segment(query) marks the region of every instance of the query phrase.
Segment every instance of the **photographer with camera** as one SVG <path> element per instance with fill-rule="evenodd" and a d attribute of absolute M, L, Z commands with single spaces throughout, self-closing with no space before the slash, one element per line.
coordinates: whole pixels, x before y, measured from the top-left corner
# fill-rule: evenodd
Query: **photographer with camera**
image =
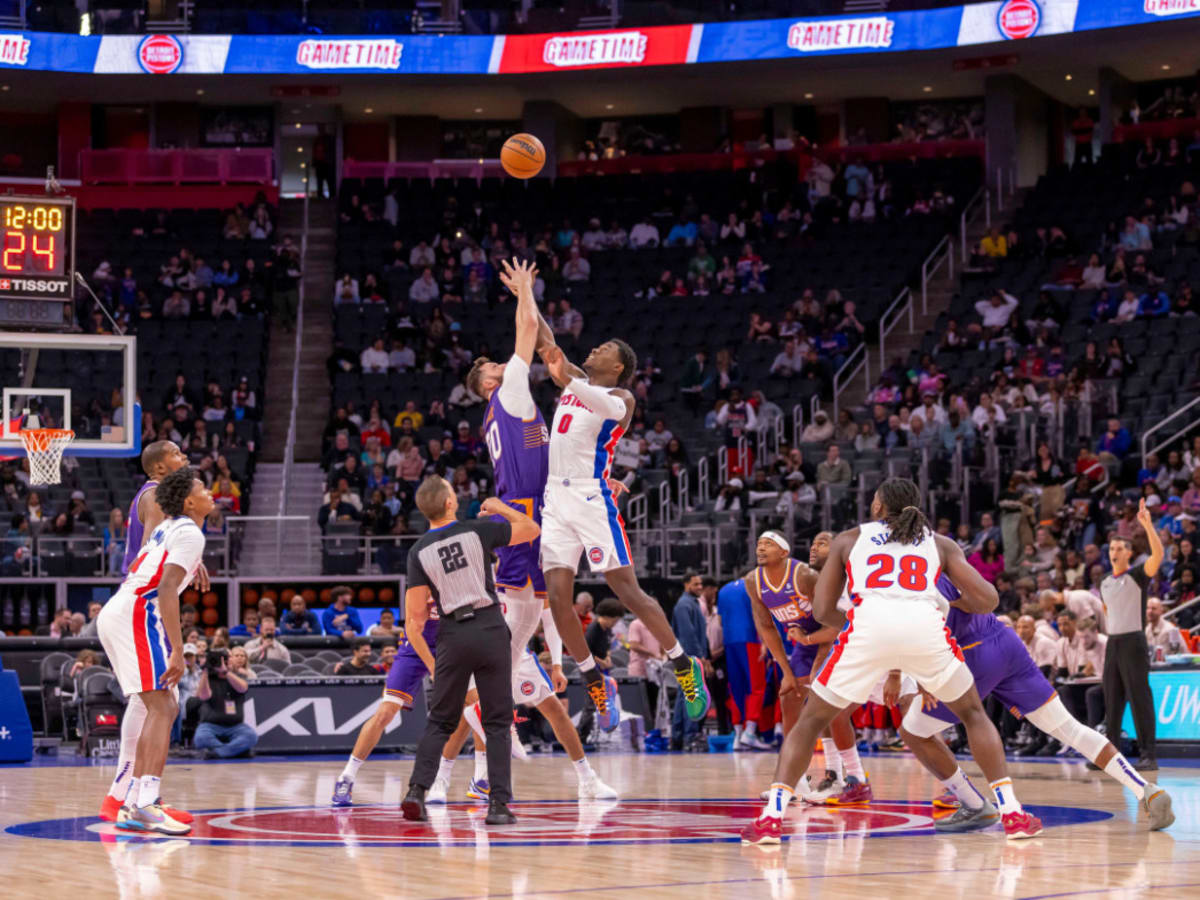
<path fill-rule="evenodd" d="M 254 676 L 243 648 L 238 647 L 230 651 L 223 648 L 208 651 L 196 695 L 201 702 L 200 723 L 196 729 L 193 743 L 196 748 L 205 751 L 205 757 L 229 758 L 249 754 L 257 741 L 257 734 L 253 728 L 245 724 L 243 716 L 244 696 Z"/>

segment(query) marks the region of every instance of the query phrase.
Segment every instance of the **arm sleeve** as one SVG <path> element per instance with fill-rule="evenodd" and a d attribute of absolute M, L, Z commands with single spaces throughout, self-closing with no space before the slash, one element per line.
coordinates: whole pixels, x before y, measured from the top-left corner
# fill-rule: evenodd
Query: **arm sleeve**
<path fill-rule="evenodd" d="M 574 378 L 568 384 L 568 388 L 586 404 L 608 419 L 622 420 L 626 413 L 626 405 L 624 400 L 617 396 L 610 393 L 608 388 L 593 385 L 581 378 Z"/>
<path fill-rule="evenodd" d="M 196 570 L 202 559 L 205 543 L 205 538 L 199 527 L 193 528 L 182 528 L 173 532 L 168 541 L 165 563 L 176 565 L 184 569 L 189 575 Z"/>
<path fill-rule="evenodd" d="M 491 551 L 498 547 L 507 546 L 512 537 L 512 526 L 506 521 L 495 521 L 487 519 L 477 519 L 470 523 L 470 527 L 477 533 L 486 551 Z"/>
<path fill-rule="evenodd" d="M 532 418 L 536 412 L 536 407 L 529 388 L 530 368 L 521 357 L 515 354 L 507 363 L 502 381 L 497 390 L 502 407 L 511 415 L 526 419 Z"/>
<path fill-rule="evenodd" d="M 541 620 L 543 627 L 545 640 L 551 659 L 552 664 L 561 666 L 563 657 L 563 643 L 557 629 L 552 610 L 544 608 L 541 613 Z"/>
<path fill-rule="evenodd" d="M 409 551 L 407 563 L 407 587 L 429 587 L 430 583 L 429 579 L 421 564 L 418 553 L 418 548 L 415 546 Z"/>

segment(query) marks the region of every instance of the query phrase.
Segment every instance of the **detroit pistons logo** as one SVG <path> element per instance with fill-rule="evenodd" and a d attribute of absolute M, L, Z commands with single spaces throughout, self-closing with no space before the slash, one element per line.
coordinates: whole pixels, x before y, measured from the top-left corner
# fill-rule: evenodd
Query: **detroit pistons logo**
<path fill-rule="evenodd" d="M 171 35 L 163 34 L 154 34 L 146 37 L 138 44 L 137 57 L 140 66 L 147 74 L 172 74 L 179 69 L 183 61 L 183 48 L 178 39 Z"/>
<path fill-rule="evenodd" d="M 588 557 L 591 563 L 598 564 L 602 563 L 605 555 L 603 549 L 599 547 L 593 547 L 588 552 Z"/>
<path fill-rule="evenodd" d="M 522 696 L 529 697 L 533 695 L 535 691 L 535 686 L 531 681 L 525 680 L 519 686 L 519 690 Z"/>
<path fill-rule="evenodd" d="M 1042 18 L 1041 10 L 1036 0 L 1008 0 L 1000 8 L 997 14 L 998 29 L 1006 39 L 1024 39 L 1033 36 L 1039 29 Z"/>

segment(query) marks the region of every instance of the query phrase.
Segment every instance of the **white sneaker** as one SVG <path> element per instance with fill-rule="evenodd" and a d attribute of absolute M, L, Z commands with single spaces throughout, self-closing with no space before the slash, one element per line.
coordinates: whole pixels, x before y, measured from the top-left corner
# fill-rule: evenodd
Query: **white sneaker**
<path fill-rule="evenodd" d="M 436 777 L 434 782 L 427 793 L 425 799 L 426 804 L 446 804 L 449 786 L 449 780 L 441 777 Z"/>
<path fill-rule="evenodd" d="M 511 728 L 512 757 L 523 761 L 528 759 L 529 755 L 528 751 L 521 742 L 517 733 L 515 723 Z"/>
<path fill-rule="evenodd" d="M 817 786 L 809 791 L 799 795 L 801 800 L 814 805 L 823 805 L 827 798 L 840 795 L 845 787 L 844 781 L 831 770 L 826 770 L 825 776 Z"/>
<path fill-rule="evenodd" d="M 594 772 L 590 777 L 580 781 L 578 787 L 578 799 L 583 800 L 619 800 L 619 794 L 611 787 L 602 781 Z"/>
<path fill-rule="evenodd" d="M 743 733 L 739 746 L 743 749 L 758 751 L 767 751 L 775 749 L 772 745 L 766 742 L 756 733 Z"/>

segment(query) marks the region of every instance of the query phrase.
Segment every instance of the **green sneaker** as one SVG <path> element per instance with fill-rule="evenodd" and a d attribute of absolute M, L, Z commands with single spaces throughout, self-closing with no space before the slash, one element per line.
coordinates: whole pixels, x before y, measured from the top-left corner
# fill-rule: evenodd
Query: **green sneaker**
<path fill-rule="evenodd" d="M 711 704 L 711 698 L 704 679 L 702 666 L 700 660 L 694 657 L 689 657 L 691 670 L 684 672 L 676 670 L 675 675 L 680 688 L 683 693 L 688 717 L 693 721 L 702 720 L 707 714 Z"/>

